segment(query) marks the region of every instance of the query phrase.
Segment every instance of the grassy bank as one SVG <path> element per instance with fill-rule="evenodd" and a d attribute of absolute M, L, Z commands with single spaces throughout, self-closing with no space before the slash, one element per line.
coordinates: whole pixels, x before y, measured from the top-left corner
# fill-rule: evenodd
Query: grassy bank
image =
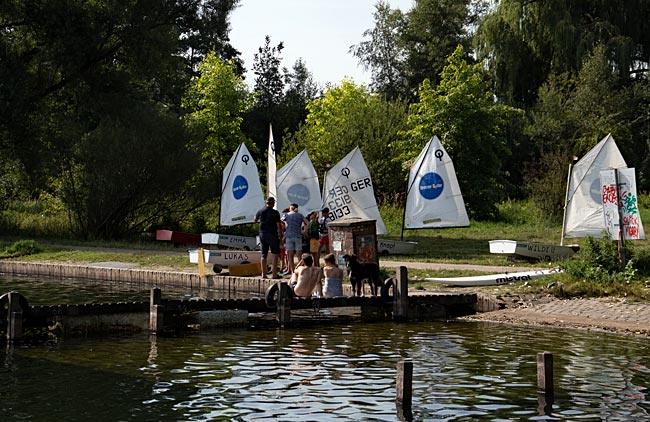
<path fill-rule="evenodd" d="M 36 261 L 90 263 L 113 261 L 134 263 L 140 266 L 195 272 L 195 266 L 190 264 L 185 248 L 176 248 L 164 242 L 155 241 L 155 233 L 144 233 L 131 239 L 110 242 L 85 241 L 64 235 L 65 218 L 58 212 L 43 212 L 43 207 L 33 205 L 4 211 L 0 214 L 5 224 L 11 220 L 13 225 L 0 236 L 0 258 Z M 489 253 L 488 240 L 507 239 L 560 243 L 561 222 L 541 215 L 530 202 L 509 201 L 499 205 L 501 220 L 492 222 L 472 222 L 470 227 L 432 230 L 410 230 L 404 232 L 404 239 L 419 243 L 412 255 L 388 257 L 396 260 L 443 263 L 506 266 L 527 266 L 548 267 L 549 263 L 532 263 Z M 501 286 L 493 289 L 495 294 L 523 289 L 524 293 L 547 292 L 563 297 L 588 296 L 624 296 L 646 300 L 650 298 L 649 289 L 646 284 L 650 284 L 650 245 L 648 241 L 636 241 L 633 245 L 637 265 L 643 259 L 640 268 L 628 268 L 620 272 L 603 269 L 601 263 L 593 257 L 604 252 L 592 251 L 567 263 L 559 263 L 570 273 L 541 279 L 524 285 Z M 408 273 L 416 289 L 438 289 L 441 285 L 422 281 L 427 277 L 453 277 L 481 274 L 470 270 L 413 270 Z M 402 210 L 395 205 L 383 206 L 381 212 L 389 232 L 385 238 L 401 239 Z M 15 242 L 24 239 L 33 239 L 44 248 L 40 251 L 14 258 L 2 252 Z M 642 220 L 650 221 L 650 199 L 640 200 Z M 569 243 L 585 244 L 585 239 L 569 239 Z M 386 275 L 394 275 L 393 271 L 386 268 Z M 546 287 L 552 283 L 554 287 L 553 292 Z M 246 227 L 247 235 L 252 228 Z"/>

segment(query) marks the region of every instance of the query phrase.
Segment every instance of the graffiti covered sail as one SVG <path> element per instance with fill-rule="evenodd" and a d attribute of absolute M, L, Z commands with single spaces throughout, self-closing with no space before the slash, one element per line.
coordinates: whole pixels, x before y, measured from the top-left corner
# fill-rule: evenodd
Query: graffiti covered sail
<path fill-rule="evenodd" d="M 360 150 L 358 146 L 328 171 L 325 178 L 325 187 L 323 196 L 323 207 L 330 208 L 330 216 L 336 220 L 340 220 L 356 218 L 376 220 L 377 234 L 385 234 L 387 231 L 378 209 L 370 174 Z"/>
<path fill-rule="evenodd" d="M 265 203 L 264 197 L 261 186 L 257 167 L 251 155 L 245 145 L 241 143 L 224 169 L 221 194 L 220 225 L 229 226 L 246 223 L 252 223 L 256 213 Z"/>
<path fill-rule="evenodd" d="M 289 207 L 290 203 L 295 203 L 299 205 L 300 212 L 306 215 L 313 211 L 319 210 L 321 205 L 321 195 L 318 177 L 315 169 L 310 159 L 306 150 L 303 150 L 288 163 L 279 170 L 277 174 L 277 209 L 282 210 Z"/>
<path fill-rule="evenodd" d="M 604 170 L 600 172 L 600 184 L 602 187 L 601 195 L 605 228 L 609 234 L 611 240 L 634 240 L 645 239 L 645 235 L 639 211 L 636 186 L 635 168 L 625 168 L 623 169 Z M 618 185 L 619 189 L 615 189 Z M 618 229 L 622 227 L 622 231 Z"/>
<path fill-rule="evenodd" d="M 574 165 L 570 168 L 566 196 L 562 236 L 562 245 L 565 237 L 572 237 L 577 238 L 590 236 L 600 238 L 605 228 L 603 218 L 603 208 L 601 195 L 600 174 L 601 170 L 626 168 L 627 165 L 610 133 Z"/>
<path fill-rule="evenodd" d="M 465 227 L 471 225 L 469 220 L 452 161 L 437 136 L 433 136 L 423 149 L 411 167 L 409 175 L 404 222 L 405 228 L 409 229 L 455 227 Z"/>

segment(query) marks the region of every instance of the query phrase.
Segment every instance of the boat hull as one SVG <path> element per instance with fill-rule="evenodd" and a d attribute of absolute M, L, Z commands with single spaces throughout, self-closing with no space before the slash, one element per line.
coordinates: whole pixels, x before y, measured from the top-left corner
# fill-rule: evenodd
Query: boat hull
<path fill-rule="evenodd" d="M 215 264 L 222 267 L 233 265 L 252 263 L 256 263 L 260 261 L 261 257 L 261 252 L 257 251 L 235 251 L 215 250 L 203 249 L 204 263 L 208 263 Z M 199 249 L 190 249 L 188 251 L 190 263 L 198 263 L 199 255 Z"/>
<path fill-rule="evenodd" d="M 523 272 L 509 273 L 475 276 L 443 278 L 426 278 L 423 280 L 454 286 L 465 286 L 469 287 L 474 286 L 483 286 L 507 284 L 519 281 L 528 281 L 548 275 L 557 274 L 563 272 L 558 268 L 552 269 L 544 269 L 527 271 Z"/>
<path fill-rule="evenodd" d="M 216 245 L 233 248 L 241 248 L 246 251 L 255 250 L 259 250 L 259 243 L 258 238 L 245 236 L 226 235 L 214 233 L 202 233 L 201 238 L 201 243 L 205 245 Z"/>
<path fill-rule="evenodd" d="M 399 241 L 387 239 L 377 239 L 378 247 L 378 251 L 381 255 L 386 256 L 392 254 L 407 254 L 412 252 L 417 244 L 417 242 L 403 241 Z"/>
<path fill-rule="evenodd" d="M 490 253 L 515 255 L 531 259 L 543 261 L 551 261 L 563 259 L 572 256 L 580 248 L 576 245 L 570 245 L 564 246 L 545 243 L 506 240 L 494 240 L 489 241 Z"/>

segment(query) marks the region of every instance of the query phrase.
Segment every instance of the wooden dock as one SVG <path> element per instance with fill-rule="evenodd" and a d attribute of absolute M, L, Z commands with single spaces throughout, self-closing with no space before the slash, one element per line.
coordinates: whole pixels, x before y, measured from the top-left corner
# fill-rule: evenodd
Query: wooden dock
<path fill-rule="evenodd" d="M 396 277 L 387 279 L 381 290 L 381 296 L 344 296 L 328 298 L 294 298 L 287 283 L 258 279 L 235 280 L 235 286 L 228 287 L 240 291 L 258 291 L 262 297 L 249 299 L 177 300 L 164 300 L 160 286 L 151 288 L 150 301 L 142 302 L 32 306 L 26 297 L 17 292 L 9 292 L 0 296 L 0 334 L 10 342 L 20 340 L 27 331 L 51 335 L 79 335 L 123 331 L 149 331 L 158 335 L 188 329 L 202 329 L 227 326 L 258 327 L 267 326 L 284 327 L 300 325 L 342 322 L 351 320 L 372 321 L 395 321 L 400 322 L 434 320 L 443 320 L 476 313 L 478 304 L 477 294 L 471 293 L 443 293 L 420 294 L 409 297 L 407 272 L 405 267 L 400 267 Z M 234 277 L 218 277 L 228 279 Z"/>

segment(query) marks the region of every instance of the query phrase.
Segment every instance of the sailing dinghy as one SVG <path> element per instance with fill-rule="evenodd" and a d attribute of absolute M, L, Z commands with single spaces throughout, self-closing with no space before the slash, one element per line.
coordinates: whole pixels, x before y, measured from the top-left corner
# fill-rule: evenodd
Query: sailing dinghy
<path fill-rule="evenodd" d="M 452 160 L 437 136 L 434 135 L 426 144 L 409 170 L 406 200 L 401 237 L 400 241 L 384 239 L 378 239 L 379 246 L 381 253 L 406 253 L 412 251 L 418 243 L 403 241 L 403 229 L 424 229 L 456 227 L 466 227 L 470 224 Z"/>
<path fill-rule="evenodd" d="M 621 221 L 625 221 L 622 234 L 627 239 L 645 238 L 636 200 L 636 186 L 634 170 L 628 168 L 611 134 L 608 134 L 582 158 L 569 168 L 561 241 L 560 245 L 543 243 L 502 240 L 489 241 L 490 253 L 502 253 L 549 261 L 571 256 L 580 248 L 576 245 L 564 245 L 565 237 L 601 237 L 603 232 L 609 232 L 610 238 L 617 241 L 619 234 L 618 204 L 624 202 L 630 205 L 623 207 Z M 626 201 L 616 200 L 615 177 L 620 177 L 619 185 L 626 186 L 621 195 Z M 610 207 L 604 212 L 603 198 L 609 199 Z"/>
<path fill-rule="evenodd" d="M 277 172 L 277 206 L 280 211 L 286 208 L 292 203 L 298 204 L 301 211 L 305 216 L 314 211 L 320 210 L 322 202 L 318 176 L 306 150 L 303 150 Z"/>
<path fill-rule="evenodd" d="M 257 167 L 250 153 L 245 144 L 241 143 L 224 169 L 222 182 L 220 214 L 220 224 L 227 226 L 254 222 L 254 217 L 257 211 L 263 206 L 265 202 Z M 260 259 L 260 252 L 248 251 L 231 251 L 202 249 L 204 263 L 213 263 L 214 272 L 220 272 L 222 267 L 252 262 L 257 263 Z M 228 236 L 212 233 L 208 233 L 205 240 L 221 245 Z M 190 262 L 194 263 L 198 262 L 201 249 L 188 250 Z M 236 244 L 227 246 L 245 246 L 246 240 L 243 245 L 230 237 Z"/>
<path fill-rule="evenodd" d="M 377 234 L 385 234 L 387 231 L 378 209 L 370 174 L 359 148 L 356 147 L 326 173 L 323 197 L 323 207 L 330 208 L 330 215 L 334 220 L 355 219 L 353 218 L 376 220 Z"/>

